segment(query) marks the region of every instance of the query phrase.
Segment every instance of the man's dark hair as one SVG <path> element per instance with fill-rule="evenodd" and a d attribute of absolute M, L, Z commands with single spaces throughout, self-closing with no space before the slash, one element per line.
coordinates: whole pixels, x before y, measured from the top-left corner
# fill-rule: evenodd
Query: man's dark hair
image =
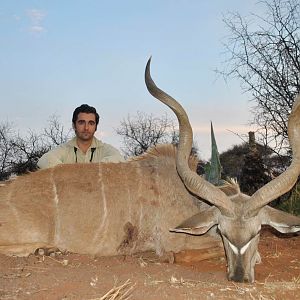
<path fill-rule="evenodd" d="M 76 121 L 78 117 L 79 113 L 91 113 L 95 114 L 96 124 L 97 126 L 99 122 L 99 115 L 94 107 L 90 106 L 87 104 L 82 104 L 82 105 L 76 108 L 73 113 L 72 122 L 75 126 Z"/>

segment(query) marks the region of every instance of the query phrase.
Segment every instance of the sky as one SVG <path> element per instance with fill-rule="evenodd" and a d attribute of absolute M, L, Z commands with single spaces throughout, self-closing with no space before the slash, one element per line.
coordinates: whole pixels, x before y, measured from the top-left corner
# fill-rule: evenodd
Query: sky
<path fill-rule="evenodd" d="M 0 0 L 0 122 L 11 122 L 21 133 L 25 133 L 30 129 L 38 132 L 45 128 L 51 115 L 56 114 L 65 128 L 71 128 L 71 118 L 74 108 L 84 103 L 95 106 L 100 115 L 100 125 L 97 132 L 98 138 L 120 149 L 122 145 L 122 138 L 116 134 L 115 130 L 128 115 L 133 116 L 139 111 L 159 117 L 166 113 L 173 118 L 172 112 L 148 93 L 144 81 L 144 71 L 147 60 L 152 55 L 151 72 L 152 76 L 157 85 L 180 102 L 187 112 L 194 131 L 194 140 L 198 148 L 200 157 L 208 160 L 210 156 L 210 124 L 212 120 L 219 151 L 221 152 L 242 141 L 236 134 L 246 135 L 250 128 L 248 124 L 252 117 L 250 111 L 249 95 L 243 93 L 237 80 L 224 81 L 214 70 L 224 68 L 225 50 L 223 44 L 229 33 L 224 24 L 223 19 L 229 12 L 238 12 L 243 16 L 260 12 L 261 7 L 253 0 L 212 0 L 208 1 L 200 0 L 112 0 L 108 1 L 96 0 Z"/>

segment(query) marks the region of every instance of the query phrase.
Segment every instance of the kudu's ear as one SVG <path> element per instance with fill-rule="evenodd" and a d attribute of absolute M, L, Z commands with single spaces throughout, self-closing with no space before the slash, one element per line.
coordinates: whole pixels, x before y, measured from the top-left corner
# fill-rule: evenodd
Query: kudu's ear
<path fill-rule="evenodd" d="M 278 231 L 282 233 L 291 233 L 300 231 L 300 218 L 288 213 L 272 208 L 268 206 L 265 206 L 265 207 L 261 209 L 260 213 L 262 221 L 262 225 L 269 225 L 276 229 Z"/>
<path fill-rule="evenodd" d="M 205 233 L 213 226 L 217 224 L 218 224 L 218 218 L 220 214 L 220 212 L 218 208 L 214 206 L 207 210 L 199 213 L 187 219 L 182 223 L 174 229 L 170 229 L 171 232 L 175 232 L 184 233 L 195 235 L 200 235 Z"/>

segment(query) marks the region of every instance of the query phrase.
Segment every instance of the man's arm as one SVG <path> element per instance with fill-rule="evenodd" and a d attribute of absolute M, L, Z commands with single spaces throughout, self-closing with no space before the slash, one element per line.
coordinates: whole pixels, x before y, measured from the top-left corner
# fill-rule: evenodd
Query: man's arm
<path fill-rule="evenodd" d="M 63 152 L 61 147 L 58 147 L 46 153 L 39 159 L 37 164 L 40 169 L 50 168 L 63 163 L 62 157 L 62 152 Z"/>

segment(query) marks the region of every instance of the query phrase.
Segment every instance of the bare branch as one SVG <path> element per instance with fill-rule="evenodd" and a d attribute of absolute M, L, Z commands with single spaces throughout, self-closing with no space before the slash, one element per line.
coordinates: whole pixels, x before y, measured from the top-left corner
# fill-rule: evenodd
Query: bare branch
<path fill-rule="evenodd" d="M 232 13 L 223 19 L 230 33 L 230 35 L 224 45 L 226 50 L 227 57 L 224 70 L 218 72 L 223 75 L 225 79 L 233 77 L 240 79 L 242 88 L 251 95 L 251 98 L 255 104 L 253 108 L 253 123 L 259 126 L 263 130 L 268 129 L 268 134 L 265 138 L 267 143 L 273 142 L 272 148 L 275 144 L 277 153 L 281 153 L 287 150 L 288 143 L 287 130 L 287 119 L 292 107 L 295 97 L 300 91 L 300 5 L 299 1 L 291 0 L 284 1 L 276 0 L 269 0 L 258 3 L 266 8 L 263 15 L 251 15 L 251 18 L 244 18 L 237 13 Z"/>
<path fill-rule="evenodd" d="M 176 143 L 178 140 L 178 135 L 173 122 L 166 114 L 161 117 L 154 117 L 152 114 L 148 115 L 146 113 L 138 112 L 136 116 L 132 117 L 128 114 L 127 118 L 121 121 L 119 128 L 115 129 L 117 134 L 123 137 L 124 148 L 122 149 L 126 156 L 136 156 L 141 154 L 146 151 L 149 147 L 164 143 Z"/>

